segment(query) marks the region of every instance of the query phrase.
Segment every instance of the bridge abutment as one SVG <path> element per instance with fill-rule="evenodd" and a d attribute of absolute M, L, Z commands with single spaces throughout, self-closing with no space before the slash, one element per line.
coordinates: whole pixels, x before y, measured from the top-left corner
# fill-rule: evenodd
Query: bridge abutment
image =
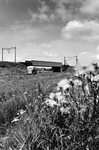
<path fill-rule="evenodd" d="M 62 72 L 62 67 L 52 67 L 53 72 Z"/>

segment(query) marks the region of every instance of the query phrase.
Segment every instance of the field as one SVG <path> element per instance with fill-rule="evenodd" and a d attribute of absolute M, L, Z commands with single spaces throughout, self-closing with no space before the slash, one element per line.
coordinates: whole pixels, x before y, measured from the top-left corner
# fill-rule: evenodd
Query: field
<path fill-rule="evenodd" d="M 91 80 L 92 70 L 90 72 L 90 77 L 86 79 L 85 73 L 79 73 L 80 76 L 74 76 L 74 72 L 72 70 L 68 70 L 65 72 L 60 73 L 46 72 L 40 72 L 36 75 L 27 75 L 27 71 L 26 68 L 14 67 L 7 68 L 0 68 L 0 149 L 3 150 L 95 150 L 99 149 L 99 111 L 98 113 L 99 108 L 98 95 L 99 91 L 98 84 L 98 76 L 96 73 L 93 77 L 97 77 L 97 80 Z M 94 72 L 98 72 L 95 69 Z"/>

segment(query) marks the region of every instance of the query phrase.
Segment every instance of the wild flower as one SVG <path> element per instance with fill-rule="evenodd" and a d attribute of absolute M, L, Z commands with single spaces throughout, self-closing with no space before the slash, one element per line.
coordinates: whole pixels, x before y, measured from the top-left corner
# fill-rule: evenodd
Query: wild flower
<path fill-rule="evenodd" d="M 19 113 L 22 115 L 22 114 L 26 113 L 26 111 L 22 109 L 21 109 Z"/>
<path fill-rule="evenodd" d="M 55 98 L 59 100 L 60 101 L 63 97 L 62 93 L 61 92 L 57 92 L 56 94 L 55 92 Z"/>
<path fill-rule="evenodd" d="M 62 107 L 61 106 L 60 111 L 63 115 L 64 113 L 67 114 L 68 113 L 69 115 L 70 111 L 70 107 L 65 107 L 67 108 Z"/>
<path fill-rule="evenodd" d="M 94 72 L 95 70 L 94 66 L 92 64 L 88 67 L 87 67 L 86 71 L 89 72 Z"/>
<path fill-rule="evenodd" d="M 69 79 L 69 83 L 71 87 L 74 86 L 73 79 Z"/>
<path fill-rule="evenodd" d="M 55 97 L 55 93 L 51 92 L 53 93 L 50 93 L 49 97 L 50 99 L 54 99 Z"/>
<path fill-rule="evenodd" d="M 99 75 L 97 75 L 93 77 L 93 81 L 94 81 L 98 82 L 99 80 Z"/>
<path fill-rule="evenodd" d="M 77 73 L 79 76 L 82 75 L 86 74 L 86 70 L 82 68 L 78 70 Z"/>
<path fill-rule="evenodd" d="M 80 105 L 80 110 L 77 109 L 77 114 L 79 114 L 81 119 L 84 120 L 84 115 L 86 111 L 86 106 L 81 104 Z"/>
<path fill-rule="evenodd" d="M 88 144 L 86 147 L 86 150 L 89 150 Z"/>
<path fill-rule="evenodd" d="M 61 89 L 65 90 L 67 90 L 65 89 L 70 87 L 69 82 L 67 79 L 64 79 L 62 80 L 58 83 L 57 89 L 63 88 Z"/>
<path fill-rule="evenodd" d="M 73 80 L 73 79 L 69 79 L 69 83 L 74 81 Z"/>
<path fill-rule="evenodd" d="M 51 107 L 58 106 L 58 103 L 55 101 L 51 99 L 46 99 L 45 101 L 46 105 Z"/>
<path fill-rule="evenodd" d="M 63 86 L 63 91 L 64 91 L 70 88 L 70 84 L 68 82 L 67 84 Z"/>
<path fill-rule="evenodd" d="M 65 97 L 64 96 L 61 92 L 57 92 L 55 95 L 55 97 L 58 101 L 59 104 L 65 103 L 66 101 Z"/>
<path fill-rule="evenodd" d="M 19 117 L 16 117 L 10 122 L 15 123 L 13 122 L 18 122 L 19 121 Z"/>
<path fill-rule="evenodd" d="M 90 92 L 88 84 L 84 87 L 86 93 L 89 95 L 90 95 Z"/>
<path fill-rule="evenodd" d="M 79 73 L 78 75 L 77 71 L 74 75 L 75 77 L 79 77 Z"/>
<path fill-rule="evenodd" d="M 27 94 L 26 90 L 23 94 L 26 95 Z"/>
<path fill-rule="evenodd" d="M 75 87 L 80 86 L 82 86 L 82 82 L 80 80 L 76 79 L 73 81 Z"/>

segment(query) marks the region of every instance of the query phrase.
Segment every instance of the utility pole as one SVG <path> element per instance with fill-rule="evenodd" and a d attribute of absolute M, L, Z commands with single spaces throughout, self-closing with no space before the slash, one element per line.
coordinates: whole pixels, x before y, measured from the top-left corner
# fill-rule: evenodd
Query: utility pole
<path fill-rule="evenodd" d="M 3 61 L 3 47 L 2 49 L 2 63 Z"/>
<path fill-rule="evenodd" d="M 16 47 L 11 47 L 11 49 L 15 49 L 15 63 L 16 61 Z"/>
<path fill-rule="evenodd" d="M 16 61 L 16 46 L 15 48 L 15 63 Z"/>
<path fill-rule="evenodd" d="M 68 65 L 67 60 L 66 62 L 66 57 L 64 55 L 64 65 Z"/>
<path fill-rule="evenodd" d="M 78 56 L 74 56 L 76 57 L 76 68 L 78 64 Z"/>

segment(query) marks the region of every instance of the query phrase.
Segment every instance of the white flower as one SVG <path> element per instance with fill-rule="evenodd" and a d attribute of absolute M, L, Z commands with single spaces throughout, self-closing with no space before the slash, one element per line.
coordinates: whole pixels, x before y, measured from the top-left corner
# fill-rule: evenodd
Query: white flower
<path fill-rule="evenodd" d="M 67 108 L 62 107 L 61 106 L 60 111 L 63 115 L 63 113 L 67 114 L 65 113 L 70 113 L 70 107 L 65 107 Z"/>
<path fill-rule="evenodd" d="M 69 82 L 73 82 L 73 79 L 69 79 Z"/>
<path fill-rule="evenodd" d="M 18 122 L 20 120 L 18 119 L 20 118 L 16 117 L 10 122 L 14 123 L 12 122 Z"/>
<path fill-rule="evenodd" d="M 95 70 L 94 66 L 91 64 L 87 69 L 88 72 L 94 72 Z"/>
<path fill-rule="evenodd" d="M 62 80 L 58 83 L 58 87 L 62 87 L 70 82 L 66 79 L 64 79 Z"/>
<path fill-rule="evenodd" d="M 55 95 L 55 93 L 50 93 L 49 97 L 50 99 L 54 99 Z"/>
<path fill-rule="evenodd" d="M 94 81 L 98 82 L 99 80 L 99 75 L 97 75 L 93 77 L 93 81 Z"/>
<path fill-rule="evenodd" d="M 79 80 L 77 79 L 73 81 L 75 87 L 80 86 L 82 86 L 82 82 Z"/>
<path fill-rule="evenodd" d="M 57 89 L 63 88 L 61 89 L 65 90 L 70 87 L 69 81 L 66 79 L 61 80 L 58 84 Z"/>
<path fill-rule="evenodd" d="M 63 94 L 60 92 L 58 92 L 54 94 L 56 95 L 55 96 L 57 97 Z"/>
<path fill-rule="evenodd" d="M 89 150 L 88 144 L 86 147 L 86 150 Z"/>
<path fill-rule="evenodd" d="M 84 87 L 86 93 L 89 95 L 90 95 L 90 92 L 88 84 Z"/>
<path fill-rule="evenodd" d="M 66 99 L 65 101 L 64 94 L 63 96 L 61 92 L 57 92 L 59 93 L 56 93 L 56 97 L 58 101 L 58 103 L 65 103 Z"/>
<path fill-rule="evenodd" d="M 22 115 L 23 114 L 27 112 L 24 110 L 20 110 L 20 114 Z"/>
<path fill-rule="evenodd" d="M 45 102 L 47 105 L 51 107 L 58 106 L 58 103 L 55 101 L 51 99 L 47 99 Z"/>
<path fill-rule="evenodd" d="M 79 75 L 76 71 L 75 76 L 75 77 L 79 77 Z"/>
<path fill-rule="evenodd" d="M 86 110 L 86 106 L 82 105 L 80 105 L 80 109 L 81 107 L 80 111 L 78 111 L 80 114 L 81 119 L 84 120 L 84 114 Z"/>
<path fill-rule="evenodd" d="M 63 107 L 62 108 L 61 106 L 60 111 L 62 114 L 65 112 L 65 108 Z"/>
<path fill-rule="evenodd" d="M 70 84 L 67 83 L 67 84 L 63 86 L 63 90 L 69 89 L 70 88 Z"/>
<path fill-rule="evenodd" d="M 61 98 L 61 102 L 60 100 L 61 104 L 67 103 L 66 104 L 69 102 L 65 99 L 67 98 L 63 98 L 62 100 Z"/>
<path fill-rule="evenodd" d="M 83 75 L 86 73 L 86 69 L 85 71 L 82 67 L 82 69 L 79 69 L 77 72 L 78 76 Z"/>
<path fill-rule="evenodd" d="M 64 97 L 63 96 L 61 92 L 57 92 L 55 95 L 55 97 L 59 100 L 60 100 Z"/>

